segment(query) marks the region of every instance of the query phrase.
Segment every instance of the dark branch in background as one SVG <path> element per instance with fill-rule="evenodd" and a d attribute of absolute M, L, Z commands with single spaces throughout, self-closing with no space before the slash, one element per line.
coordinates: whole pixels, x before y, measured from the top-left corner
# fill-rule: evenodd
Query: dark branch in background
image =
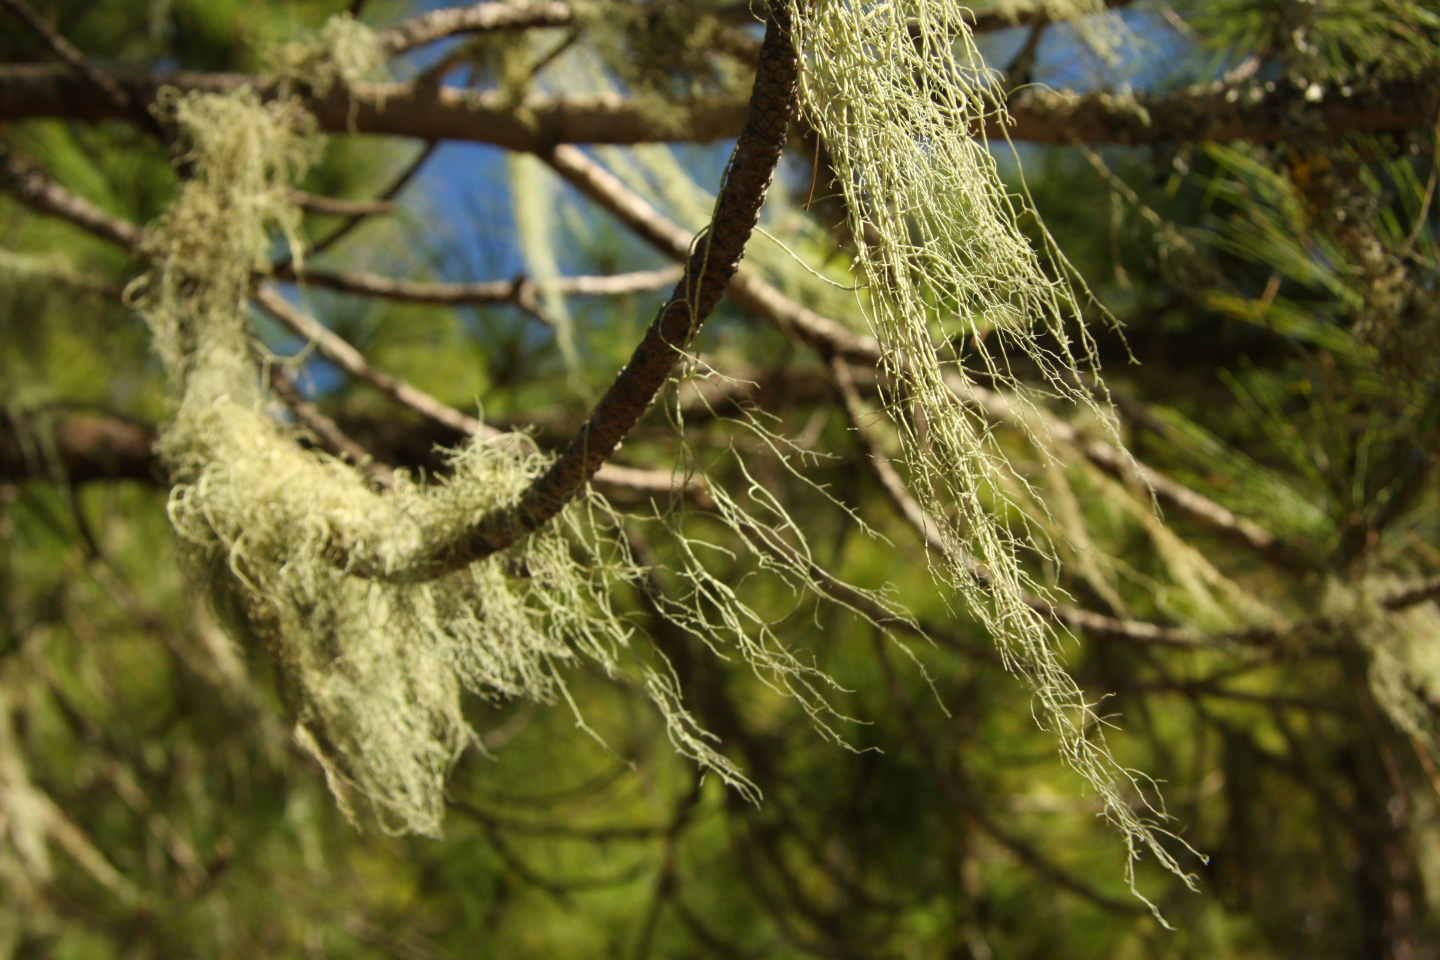
<path fill-rule="evenodd" d="M 0 413 L 0 484 L 44 480 L 80 483 L 132 480 L 159 486 L 169 485 L 165 467 L 153 450 L 158 434 L 154 426 L 131 421 L 113 414 L 59 408 L 26 413 Z M 296 419 L 315 435 L 319 446 L 338 456 L 363 459 L 376 481 L 383 483 L 391 469 L 423 470 L 428 476 L 443 476 L 447 468 L 443 450 L 464 441 L 467 435 L 443 429 L 428 430 L 412 421 L 385 420 L 348 423 L 342 428 L 297 395 Z M 693 482 L 681 492 L 681 480 L 667 471 L 635 469 L 608 463 L 593 480 L 612 502 L 623 506 L 683 494 L 703 509 L 712 504 L 702 488 Z M 358 430 L 367 438 L 364 448 L 354 443 L 349 434 Z M 291 404 L 285 387 L 277 385 L 276 393 Z"/>
<path fill-rule="evenodd" d="M 1392 596 L 1382 601 L 1383 606 L 1391 610 L 1398 611 L 1423 603 L 1430 600 L 1440 599 L 1440 577 L 1435 577 L 1414 587 Z"/>
<path fill-rule="evenodd" d="M 84 54 L 21 0 L 0 0 L 9 11 L 26 24 L 65 64 L 123 112 L 131 112 L 134 106 L 130 95 L 108 74 L 93 65 Z"/>
<path fill-rule="evenodd" d="M 454 542 L 443 543 L 411 568 L 397 573 L 402 578 L 430 578 L 453 571 L 504 548 L 549 521 L 584 487 L 648 408 L 674 366 L 719 301 L 739 265 L 785 145 L 797 84 L 798 66 L 790 35 L 790 12 L 784 4 L 777 4 L 769 18 L 752 95 L 750 117 L 736 144 L 720 190 L 710 230 L 696 241 L 685 274 L 625 366 L 560 457 L 526 490 L 512 507 L 492 512 Z"/>
<path fill-rule="evenodd" d="M 1214 83 L 1130 99 L 1101 90 L 1077 95 L 1030 87 L 1009 99 L 1010 127 L 991 120 L 983 128 L 987 137 L 1056 144 L 1074 141 L 1132 144 L 1243 140 L 1261 143 L 1281 142 L 1301 134 L 1330 142 L 1350 133 L 1400 132 L 1431 127 L 1440 112 L 1440 83 L 1432 73 L 1323 90 L 1318 103 L 1306 99 L 1306 92 L 1254 81 L 1233 85 Z M 489 143 L 516 151 L 537 152 L 565 143 L 632 144 L 663 141 L 710 142 L 738 135 L 748 115 L 748 103 L 734 96 L 706 96 L 675 103 L 616 95 L 528 96 L 518 104 L 499 91 L 476 92 L 409 82 L 359 85 L 305 101 L 326 132 L 362 133 Z M 79 120 L 134 119 L 134 115 L 95 95 L 90 84 L 60 65 L 0 65 L 0 123 L 51 117 Z M 180 72 L 167 74 L 115 76 L 134 103 L 148 107 L 160 86 L 224 93 L 245 85 L 273 94 L 258 77 L 239 74 Z"/>
<path fill-rule="evenodd" d="M 57 410 L 40 413 L 22 414 L 0 410 L 0 483 L 16 483 L 34 479 L 61 479 L 73 483 L 107 480 L 139 480 L 154 484 L 160 477 L 158 460 L 153 453 L 155 434 L 153 428 L 108 414 Z"/>
<path fill-rule="evenodd" d="M 72 194 L 52 181 L 39 167 L 0 138 L 0 188 L 10 193 L 23 203 L 41 213 L 61 218 L 103 239 L 132 251 L 140 242 L 141 229 L 128 221 L 111 216 L 90 202 Z"/>

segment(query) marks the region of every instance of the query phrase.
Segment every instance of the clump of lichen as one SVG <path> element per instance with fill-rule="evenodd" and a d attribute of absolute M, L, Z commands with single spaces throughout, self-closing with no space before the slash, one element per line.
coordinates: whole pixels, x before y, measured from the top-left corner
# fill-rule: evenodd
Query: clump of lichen
<path fill-rule="evenodd" d="M 269 73 L 281 79 L 305 84 L 318 95 L 324 96 L 339 82 L 348 88 L 366 82 L 381 82 L 389 78 L 387 61 L 376 35 L 370 28 L 356 20 L 347 12 L 333 17 L 315 34 L 279 45 L 270 56 Z"/>
<path fill-rule="evenodd" d="M 1433 754 L 1440 753 L 1440 732 L 1436 725 L 1433 704 L 1440 703 L 1440 616 L 1434 603 L 1426 602 L 1398 610 L 1388 609 L 1382 601 L 1400 585 L 1391 578 L 1373 577 L 1354 583 L 1329 582 L 1320 607 L 1334 627 L 1351 637 L 1368 656 L 1367 682 L 1376 703 L 1400 730 L 1411 736 Z"/>
<path fill-rule="evenodd" d="M 168 211 L 149 227 L 142 247 L 154 266 L 128 292 L 147 320 L 170 376 L 177 409 L 159 444 L 174 484 L 168 510 L 191 572 L 241 642 L 270 654 L 278 664 L 298 741 L 318 757 L 342 806 L 353 815 L 355 799 L 366 798 L 385 829 L 435 835 L 441 827 L 444 777 L 460 751 L 476 740 L 460 709 L 462 689 L 495 698 L 525 697 L 547 702 L 564 693 L 559 668 L 585 654 L 614 672 L 631 631 L 609 607 L 612 591 L 640 575 L 613 531 L 614 518 L 597 501 L 582 501 L 507 552 L 427 582 L 396 584 L 356 575 L 337 542 L 389 567 L 512 500 L 549 462 L 518 437 L 473 442 L 453 454 L 449 480 L 425 487 L 402 476 L 384 493 L 373 490 L 360 472 L 323 453 L 301 447 L 292 429 L 270 415 L 247 333 L 247 293 L 255 274 L 265 272 L 272 229 L 286 236 L 297 259 L 304 249 L 286 190 L 317 153 L 312 122 L 293 101 L 262 103 L 253 91 L 168 97 L 162 100 L 189 147 L 183 158 L 191 172 Z M 744 780 L 696 729 L 663 675 L 640 668 L 678 748 L 736 783 Z"/>

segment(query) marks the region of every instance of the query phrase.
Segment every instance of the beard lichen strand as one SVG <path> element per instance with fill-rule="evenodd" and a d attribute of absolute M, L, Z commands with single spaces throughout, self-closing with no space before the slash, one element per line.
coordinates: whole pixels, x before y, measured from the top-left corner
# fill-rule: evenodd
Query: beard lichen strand
<path fill-rule="evenodd" d="M 1143 776 L 1119 766 L 1098 734 L 1104 723 L 1060 663 L 1052 628 L 1026 601 L 1044 593 L 1019 563 L 1021 538 L 1000 519 L 1007 505 L 1005 456 L 983 421 L 958 407 L 945 376 L 966 376 L 961 363 L 943 361 L 934 344 L 947 341 L 936 324 L 951 315 L 965 321 L 973 334 L 995 333 L 979 356 L 987 376 L 1035 402 L 1036 395 L 1012 376 L 1004 349 L 1018 349 L 1039 372 L 1049 395 L 1087 406 L 1113 429 L 1113 416 L 1075 383 L 1079 362 L 1094 370 L 1094 348 L 1087 331 L 1078 325 L 1078 354 L 1065 325 L 1078 300 L 1067 279 L 1068 267 L 1047 238 L 1048 269 L 1016 225 L 1020 214 L 1034 212 L 1025 196 L 1017 197 L 1001 182 L 985 141 L 973 139 L 989 119 L 1006 119 L 996 83 L 978 55 L 958 0 L 833 0 L 797 22 L 802 109 L 830 152 L 858 245 L 856 265 L 869 285 L 861 305 L 882 348 L 881 367 L 894 385 L 884 406 L 895 421 L 915 497 L 937 524 L 944 551 L 929 558 L 934 576 L 954 590 L 990 631 L 1007 666 L 1025 680 L 1037 696 L 1037 719 L 1057 733 L 1062 757 L 1097 791 L 1129 850 L 1126 877 L 1134 891 L 1133 860 L 1147 848 L 1165 868 L 1194 883 L 1160 842 L 1163 809 L 1146 801 Z M 1125 794 L 1139 795 L 1149 814 L 1137 813 Z M 989 576 L 975 577 L 976 562 Z"/>

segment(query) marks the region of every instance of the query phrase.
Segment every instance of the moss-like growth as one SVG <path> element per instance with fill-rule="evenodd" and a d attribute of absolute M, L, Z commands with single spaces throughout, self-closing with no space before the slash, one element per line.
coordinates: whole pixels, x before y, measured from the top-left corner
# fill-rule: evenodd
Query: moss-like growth
<path fill-rule="evenodd" d="M 253 91 L 225 97 L 197 94 L 165 100 L 190 149 L 184 158 L 193 169 L 168 212 L 149 228 L 143 247 L 155 266 L 129 292 L 147 319 L 170 375 L 178 407 L 159 445 L 175 483 L 168 508 L 192 573 L 243 643 L 267 651 L 278 662 L 300 742 L 317 756 L 348 813 L 357 795 L 367 798 L 385 829 L 438 834 L 443 815 L 443 779 L 459 752 L 476 739 L 460 710 L 462 688 L 490 697 L 553 700 L 564 691 L 557 669 L 584 653 L 614 672 L 631 632 L 608 605 L 616 585 L 638 576 L 601 503 L 582 501 L 508 552 L 429 582 L 394 584 L 353 575 L 334 545 L 343 542 L 388 565 L 513 500 L 549 462 L 518 437 L 470 444 L 452 456 L 453 476 L 442 486 L 422 486 L 403 477 L 383 495 L 369 487 L 361 473 L 330 457 L 301 447 L 289 427 L 270 416 L 247 336 L 247 293 L 253 274 L 266 268 L 271 228 L 282 232 L 299 255 L 298 217 L 285 192 L 317 152 L 310 119 L 291 101 L 262 104 Z M 665 676 L 646 670 L 645 686 L 665 716 L 677 747 L 735 783 L 744 780 L 695 728 Z"/>
<path fill-rule="evenodd" d="M 1077 368 L 1093 366 L 1093 348 L 1082 327 L 1074 343 L 1067 325 L 1078 304 L 1057 251 L 1044 263 L 1016 224 L 1032 210 L 1002 184 L 982 133 L 985 120 L 1005 120 L 996 78 L 984 67 L 967 28 L 964 8 L 953 0 L 838 1 L 797 17 L 797 42 L 803 59 L 802 102 L 807 118 L 826 141 L 858 245 L 857 265 L 869 288 L 862 304 L 885 351 L 882 367 L 913 490 L 937 525 L 945 550 L 931 562 L 938 579 L 953 588 L 990 630 L 1008 666 L 1035 690 L 1038 719 L 1057 733 L 1063 758 L 1095 788 L 1134 856 L 1146 848 L 1169 870 L 1186 876 L 1160 841 L 1154 818 L 1137 812 L 1126 795 L 1145 794 L 1136 775 L 1117 764 L 1104 742 L 1102 720 L 1060 663 L 1052 627 L 1025 600 L 1041 590 L 1020 565 L 1017 553 L 1028 538 L 1000 520 L 1007 502 L 1004 457 L 981 414 L 959 400 L 946 377 L 967 380 L 974 374 L 1024 394 L 1005 351 L 1014 351 L 1042 378 L 1054 396 L 1095 408 L 1091 395 L 1075 386 Z M 953 329 L 957 318 L 972 349 L 965 359 L 943 348 L 942 319 Z"/>

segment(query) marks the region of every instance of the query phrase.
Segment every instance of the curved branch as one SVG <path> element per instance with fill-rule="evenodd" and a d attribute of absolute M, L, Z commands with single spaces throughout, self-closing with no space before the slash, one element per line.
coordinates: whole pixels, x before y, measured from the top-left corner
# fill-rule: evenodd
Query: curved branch
<path fill-rule="evenodd" d="M 791 39 L 790 12 L 785 4 L 776 4 L 768 21 L 751 101 L 750 117 L 736 144 L 718 197 L 710 230 L 696 241 L 683 277 L 627 363 L 570 443 L 550 468 L 524 491 L 513 506 L 491 512 L 457 538 L 437 545 L 410 567 L 396 571 L 379 570 L 360 558 L 359 572 L 401 580 L 430 579 L 461 568 L 498 551 L 549 521 L 588 483 L 651 404 L 676 363 L 714 309 L 737 270 L 785 145 L 797 85 L 798 63 Z"/>

